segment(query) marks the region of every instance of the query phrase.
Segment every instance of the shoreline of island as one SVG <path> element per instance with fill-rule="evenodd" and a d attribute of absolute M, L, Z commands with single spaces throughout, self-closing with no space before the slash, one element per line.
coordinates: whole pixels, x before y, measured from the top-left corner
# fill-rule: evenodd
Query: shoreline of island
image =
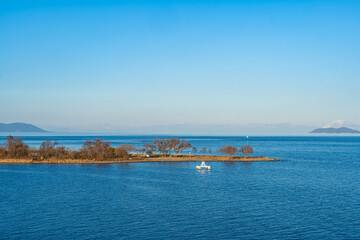
<path fill-rule="evenodd" d="M 216 156 L 192 155 L 190 156 L 164 157 L 155 157 L 137 156 L 127 159 L 96 160 L 82 159 L 47 159 L 41 160 L 25 159 L 13 159 L 9 158 L 5 159 L 0 159 L 0 164 L 102 164 L 125 163 L 135 163 L 158 162 L 199 162 L 203 161 L 210 162 L 245 162 L 276 161 L 280 161 L 280 159 L 264 157 L 233 157 L 231 158 L 223 156 Z"/>

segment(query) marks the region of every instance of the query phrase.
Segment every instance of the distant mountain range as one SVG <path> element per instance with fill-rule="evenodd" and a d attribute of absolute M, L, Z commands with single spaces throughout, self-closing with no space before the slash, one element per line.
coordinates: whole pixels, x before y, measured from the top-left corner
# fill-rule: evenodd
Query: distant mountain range
<path fill-rule="evenodd" d="M 165 133 L 173 132 L 178 133 L 178 132 L 197 133 L 202 133 L 209 132 L 210 125 L 201 125 L 181 124 L 176 125 L 152 126 L 149 130 L 145 127 L 141 128 L 129 129 L 117 129 L 118 132 L 122 132 L 125 131 L 134 133 L 141 132 L 146 133 L 150 132 Z M 282 133 L 281 130 L 285 129 L 289 131 L 294 126 L 288 126 L 287 124 L 269 125 L 261 125 L 256 124 L 252 125 L 248 125 L 244 126 L 238 125 L 211 125 L 213 135 L 218 132 L 229 133 L 233 133 L 235 132 L 239 133 L 243 132 L 250 133 L 254 130 L 252 129 L 261 127 L 262 130 L 265 134 L 270 128 L 270 130 Z M 31 124 L 21 123 L 9 123 L 11 124 L 0 123 L 0 132 L 48 132 L 40 128 Z M 342 127 L 338 128 L 317 128 L 309 133 L 332 134 L 360 134 L 360 131 L 356 130 L 346 127 Z M 303 130 L 307 131 L 310 130 L 305 128 Z M 300 126 L 298 131 L 299 133 L 301 129 Z"/>
<path fill-rule="evenodd" d="M 312 131 L 309 133 L 337 133 L 335 134 L 341 133 L 345 133 L 360 134 L 360 131 L 345 127 L 341 127 L 339 128 L 319 128 Z"/>
<path fill-rule="evenodd" d="M 73 133 L 110 133 L 125 134 L 132 135 L 130 134 L 161 135 L 175 135 L 179 136 L 190 135 L 237 135 L 235 136 L 244 135 L 300 135 L 312 130 L 313 126 L 291 124 L 291 123 L 268 124 L 264 123 L 240 124 L 201 124 L 179 123 L 177 124 L 147 125 L 148 126 L 120 126 L 108 124 L 84 125 L 79 125 L 64 127 L 50 125 L 46 126 L 46 129 L 52 132 Z"/>
<path fill-rule="evenodd" d="M 44 130 L 31 124 L 21 123 L 9 123 L 11 124 L 0 123 L 0 132 L 48 132 Z"/>

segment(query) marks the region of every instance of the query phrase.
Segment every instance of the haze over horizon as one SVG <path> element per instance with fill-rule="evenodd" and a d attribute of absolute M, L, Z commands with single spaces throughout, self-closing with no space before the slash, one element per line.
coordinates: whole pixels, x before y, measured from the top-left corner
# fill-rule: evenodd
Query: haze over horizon
<path fill-rule="evenodd" d="M 213 126 L 254 126 L 263 131 L 272 126 L 279 126 L 273 132 L 289 131 L 293 125 L 298 131 L 325 126 L 360 126 L 360 120 L 357 110 L 359 105 L 360 73 L 360 17 L 360 2 L 356 1 L 225 1 L 112 1 L 108 0 L 72 1 L 5 1 L 0 2 L 0 123 L 25 122 L 47 129 L 85 129 L 91 131 L 129 129 L 143 129 L 150 126 L 173 126 L 182 123 L 193 126 L 200 126 L 211 133 Z"/>

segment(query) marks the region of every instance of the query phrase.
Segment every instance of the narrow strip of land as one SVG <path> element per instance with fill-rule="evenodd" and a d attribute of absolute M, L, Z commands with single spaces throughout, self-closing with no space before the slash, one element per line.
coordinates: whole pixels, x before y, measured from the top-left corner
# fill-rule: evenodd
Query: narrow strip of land
<path fill-rule="evenodd" d="M 98 164 L 121 163 L 126 163 L 149 162 L 187 162 L 196 161 L 219 162 L 224 162 L 228 161 L 233 162 L 243 162 L 266 161 L 280 161 L 280 159 L 269 158 L 265 157 L 234 157 L 230 158 L 225 156 L 217 156 L 195 155 L 190 156 L 186 155 L 175 157 L 149 157 L 136 155 L 128 159 L 95 160 L 83 159 L 46 159 L 42 160 L 24 159 L 9 159 L 11 158 L 0 159 L 0 164 Z"/>

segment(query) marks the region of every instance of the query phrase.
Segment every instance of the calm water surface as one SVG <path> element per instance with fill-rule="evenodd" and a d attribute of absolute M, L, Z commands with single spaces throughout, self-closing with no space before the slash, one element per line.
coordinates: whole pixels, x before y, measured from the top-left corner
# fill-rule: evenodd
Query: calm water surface
<path fill-rule="evenodd" d="M 211 171 L 205 172 L 195 171 L 196 162 L 176 163 L 142 163 L 95 165 L 0 165 L 0 239 L 201 239 L 360 239 L 360 137 L 251 137 L 248 142 L 254 149 L 255 155 L 282 158 L 281 162 L 228 163 L 224 162 L 211 162 Z M 229 144 L 240 147 L 246 143 L 245 137 L 185 137 L 198 149 L 204 146 L 216 150 L 219 146 Z M 45 138 L 57 139 L 59 143 L 74 148 L 80 147 L 83 141 L 92 137 L 70 136 L 34 137 L 26 136 L 23 141 L 33 146 L 38 146 Z M 134 136 L 103 136 L 114 145 L 125 143 L 132 143 L 138 146 L 150 141 L 154 137 Z M 0 137 L 0 142 L 4 142 L 4 137 Z"/>

